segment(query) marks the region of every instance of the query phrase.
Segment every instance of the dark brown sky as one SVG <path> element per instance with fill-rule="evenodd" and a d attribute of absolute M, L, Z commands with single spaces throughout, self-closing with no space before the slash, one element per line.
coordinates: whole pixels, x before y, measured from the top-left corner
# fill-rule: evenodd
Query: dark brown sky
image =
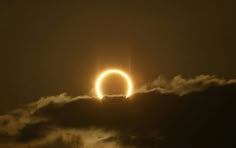
<path fill-rule="evenodd" d="M 1 33 L 0 37 L 1 41 L 0 48 L 1 52 L 0 57 L 1 107 L 0 112 L 5 111 L 17 104 L 44 96 L 53 95 L 65 92 L 71 95 L 78 95 L 85 94 L 93 87 L 94 79 L 98 72 L 106 68 L 113 67 L 121 68 L 131 73 L 134 78 L 137 85 L 141 85 L 154 79 L 160 74 L 171 76 L 179 74 L 187 76 L 193 76 L 201 74 L 214 74 L 225 77 L 232 78 L 236 77 L 235 61 L 236 47 L 235 29 L 236 23 L 235 19 L 236 9 L 233 0 L 227 0 L 223 1 L 217 0 L 198 0 L 188 1 L 181 0 L 125 1 L 66 1 L 62 2 L 54 1 L 39 1 L 24 0 L 18 1 L 0 2 L 0 25 Z"/>

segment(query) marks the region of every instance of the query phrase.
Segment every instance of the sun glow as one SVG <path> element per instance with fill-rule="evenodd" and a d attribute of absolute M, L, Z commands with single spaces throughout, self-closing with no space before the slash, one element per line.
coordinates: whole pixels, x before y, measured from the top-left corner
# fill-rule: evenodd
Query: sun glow
<path fill-rule="evenodd" d="M 124 72 L 120 70 L 116 69 L 110 69 L 108 70 L 107 70 L 100 74 L 96 81 L 96 89 L 97 97 L 100 99 L 102 99 L 104 96 L 102 92 L 101 91 L 101 86 L 102 82 L 104 79 L 106 77 L 111 74 L 118 74 L 125 78 L 126 81 L 128 86 L 128 89 L 126 93 L 126 97 L 128 97 L 132 94 L 133 88 L 133 86 L 131 78 Z"/>

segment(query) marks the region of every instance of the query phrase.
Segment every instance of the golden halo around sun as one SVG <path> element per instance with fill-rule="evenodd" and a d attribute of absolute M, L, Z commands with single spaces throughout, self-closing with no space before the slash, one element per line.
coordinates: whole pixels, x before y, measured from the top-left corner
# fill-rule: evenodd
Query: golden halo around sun
<path fill-rule="evenodd" d="M 101 91 L 101 86 L 102 82 L 104 79 L 106 77 L 111 74 L 118 74 L 125 78 L 125 79 L 127 83 L 128 88 L 126 93 L 126 97 L 128 97 L 132 94 L 133 88 L 132 80 L 131 79 L 124 71 L 116 69 L 111 69 L 107 70 L 101 73 L 97 79 L 96 82 L 96 93 L 98 98 L 101 99 L 104 97 L 103 93 Z"/>

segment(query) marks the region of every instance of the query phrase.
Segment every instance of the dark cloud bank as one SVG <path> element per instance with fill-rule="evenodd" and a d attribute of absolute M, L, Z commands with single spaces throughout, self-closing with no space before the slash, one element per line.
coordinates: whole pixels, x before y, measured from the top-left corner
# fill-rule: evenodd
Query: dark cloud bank
<path fill-rule="evenodd" d="M 4 115 L 0 115 L 0 147 L 17 147 L 56 148 L 91 147 L 105 147 L 109 148 L 118 147 L 136 147 L 140 148 L 153 147 L 165 148 L 184 147 L 188 148 L 217 147 L 231 148 L 235 146 L 236 128 L 235 116 L 236 110 L 236 85 L 235 80 L 226 80 L 218 78 L 214 76 L 203 75 L 192 79 L 185 79 L 180 76 L 176 76 L 171 80 L 167 80 L 160 77 L 152 83 L 146 85 L 138 90 L 131 98 L 127 99 L 120 97 L 108 97 L 101 101 L 90 97 L 84 96 L 73 98 L 63 94 L 56 96 L 42 98 L 36 102 L 29 104 Z"/>

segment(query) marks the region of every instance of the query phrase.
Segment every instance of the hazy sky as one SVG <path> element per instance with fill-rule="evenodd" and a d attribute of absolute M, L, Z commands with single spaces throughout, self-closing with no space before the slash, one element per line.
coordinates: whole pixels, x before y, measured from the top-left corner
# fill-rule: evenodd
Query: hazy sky
<path fill-rule="evenodd" d="M 229 78 L 236 78 L 235 62 L 236 48 L 235 28 L 236 24 L 235 17 L 236 11 L 234 1 L 227 0 L 223 1 L 217 0 L 197 0 L 189 1 L 179 0 L 127 1 L 66 1 L 62 2 L 56 1 L 40 1 L 22 0 L 20 1 L 10 1 L 0 4 L 0 16 L 1 20 L 0 25 L 0 48 L 1 52 L 0 56 L 1 108 L 0 112 L 8 109 L 17 104 L 44 96 L 53 95 L 66 92 L 70 95 L 80 95 L 85 94 L 90 91 L 93 86 L 95 78 L 99 72 L 107 68 L 114 67 L 122 68 L 132 75 L 137 87 L 156 78 L 160 74 L 171 76 L 181 74 L 185 76 L 193 76 L 201 74 L 214 74 Z"/>

